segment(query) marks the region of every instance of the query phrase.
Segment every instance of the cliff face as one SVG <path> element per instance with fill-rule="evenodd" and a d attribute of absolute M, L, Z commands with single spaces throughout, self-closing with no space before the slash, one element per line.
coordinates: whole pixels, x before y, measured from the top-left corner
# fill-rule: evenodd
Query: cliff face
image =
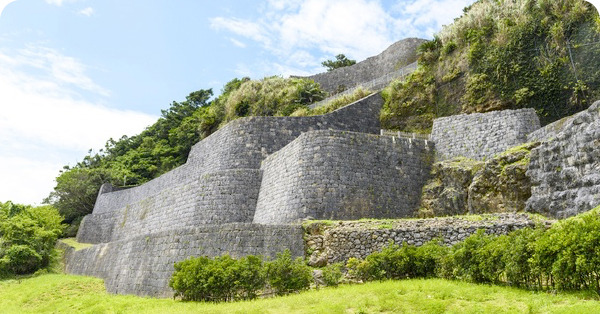
<path fill-rule="evenodd" d="M 547 215 L 561 218 L 575 215 L 589 210 L 600 204 L 600 100 L 587 109 L 573 116 L 532 134 L 529 139 L 541 139 L 543 143 L 532 151 L 530 164 L 527 173 L 532 182 L 532 196 L 527 202 L 527 210 Z"/>

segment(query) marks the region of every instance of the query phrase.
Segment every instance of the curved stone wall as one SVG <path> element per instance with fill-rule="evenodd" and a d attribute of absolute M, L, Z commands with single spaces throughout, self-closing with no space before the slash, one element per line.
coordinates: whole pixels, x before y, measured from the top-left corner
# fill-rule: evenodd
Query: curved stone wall
<path fill-rule="evenodd" d="M 261 180 L 261 172 L 256 169 L 235 169 L 202 174 L 199 179 L 174 185 L 141 200 L 129 203 L 124 207 L 92 214 L 85 217 L 81 224 L 77 239 L 81 242 L 92 243 L 104 243 L 138 235 L 205 224 L 214 224 L 240 222 L 251 222 L 253 218 Z"/>
<path fill-rule="evenodd" d="M 433 144 L 421 140 L 401 139 L 349 132 L 328 130 L 305 133 L 284 148 L 265 159 L 261 168 L 264 172 L 255 215 L 253 222 L 263 224 L 276 224 L 295 223 L 307 218 L 322 219 L 343 219 L 409 217 L 417 210 L 420 200 L 420 192 L 429 174 L 430 163 L 433 158 Z"/>
<path fill-rule="evenodd" d="M 334 93 L 341 89 L 348 89 L 376 79 L 410 64 L 417 60 L 417 47 L 428 40 L 423 39 L 413 38 L 408 38 L 399 41 L 393 44 L 380 54 L 369 58 L 354 65 L 340 68 L 307 77 L 320 84 L 322 89 L 330 93 Z"/>
<path fill-rule="evenodd" d="M 143 295 L 157 297 L 171 297 L 174 292 L 167 286 L 174 269 L 174 263 L 195 256 L 218 256 L 229 254 L 234 257 L 241 257 L 247 255 L 260 255 L 273 258 L 275 254 L 289 248 L 293 256 L 303 256 L 302 230 L 300 226 L 263 226 L 251 224 L 199 225 L 194 228 L 183 228 L 140 235 L 117 241 L 95 245 L 91 247 L 77 251 L 70 250 L 65 257 L 65 269 L 67 273 L 100 277 L 104 279 L 107 290 L 111 293 Z"/>
<path fill-rule="evenodd" d="M 379 133 L 378 115 L 383 100 L 379 94 L 374 94 L 326 115 L 310 117 L 249 117 L 236 120 L 195 145 L 192 149 L 187 163 L 163 175 L 140 186 L 128 189 L 113 191 L 109 188 L 101 189 L 92 214 L 87 216 L 82 223 L 77 237 L 80 242 L 99 243 L 117 240 L 128 236 L 198 224 L 240 222 L 248 222 L 252 220 L 261 180 L 259 170 L 261 161 L 270 154 L 280 149 L 304 132 L 322 129 L 336 129 L 351 130 L 368 133 Z"/>

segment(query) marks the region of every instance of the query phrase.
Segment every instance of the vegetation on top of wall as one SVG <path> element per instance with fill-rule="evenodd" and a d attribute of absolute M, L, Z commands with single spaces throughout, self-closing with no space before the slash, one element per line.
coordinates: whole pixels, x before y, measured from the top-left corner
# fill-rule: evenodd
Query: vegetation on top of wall
<path fill-rule="evenodd" d="M 325 67 L 326 67 L 328 72 L 338 68 L 349 66 L 356 64 L 356 60 L 352 60 L 347 58 L 344 54 L 339 54 L 335 56 L 336 60 L 327 60 L 322 62 L 321 64 Z"/>
<path fill-rule="evenodd" d="M 313 109 L 307 107 L 303 107 L 299 108 L 293 112 L 290 116 L 310 116 L 327 114 L 345 106 L 368 96 L 373 93 L 371 90 L 359 86 L 350 94 L 343 95 L 332 100 L 321 106 L 317 107 Z"/>
<path fill-rule="evenodd" d="M 195 91 L 189 94 L 185 101 L 172 103 L 168 110 L 161 110 L 161 117 L 152 125 L 139 134 L 131 137 L 124 136 L 117 140 L 109 139 L 104 148 L 97 152 L 89 151 L 82 161 L 71 167 L 66 165 L 56 179 L 57 183 L 45 202 L 55 206 L 70 226 L 65 232 L 65 236 L 75 236 L 82 217 L 92 212 L 99 188 L 104 183 L 108 182 L 116 186 L 133 186 L 142 184 L 167 172 L 185 163 L 192 146 L 200 140 L 208 136 L 230 121 L 245 116 L 287 116 L 297 109 L 325 98 L 325 92 L 312 80 L 295 78 L 285 79 L 276 76 L 258 80 L 250 80 L 249 78 L 233 79 L 224 86 L 221 95 L 211 100 L 213 93 L 211 89 Z"/>
<path fill-rule="evenodd" d="M 593 5 L 583 0 L 518 0 L 510 1 L 480 0 L 464 10 L 464 14 L 452 24 L 444 27 L 432 40 L 419 46 L 419 68 L 404 81 L 393 81 L 383 92 L 385 104 L 381 114 L 383 128 L 420 132 L 428 132 L 434 118 L 462 113 L 485 112 L 495 110 L 523 108 L 535 108 L 543 125 L 584 109 L 600 96 L 600 23 L 600 19 Z"/>

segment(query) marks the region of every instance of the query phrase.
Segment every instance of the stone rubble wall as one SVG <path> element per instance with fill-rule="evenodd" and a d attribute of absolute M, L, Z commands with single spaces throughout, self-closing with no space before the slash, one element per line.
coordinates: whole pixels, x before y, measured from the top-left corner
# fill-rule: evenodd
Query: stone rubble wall
<path fill-rule="evenodd" d="M 539 119 L 532 108 L 523 109 L 498 111 L 484 113 L 464 114 L 434 119 L 431 138 L 436 144 L 436 161 L 451 159 L 455 157 L 465 157 L 477 160 L 484 160 L 504 151 L 509 148 L 526 142 L 528 134 L 540 128 Z"/>
<path fill-rule="evenodd" d="M 526 205 L 526 210 L 560 218 L 572 216 L 589 210 L 600 204 L 600 100 L 587 109 L 556 124 L 547 126 L 544 130 L 534 135 L 543 140 L 540 146 L 532 150 L 527 174 L 532 180 L 531 196 Z"/>
<path fill-rule="evenodd" d="M 418 46 L 427 41 L 423 39 L 413 38 L 409 38 L 397 42 L 393 44 L 380 54 L 376 56 L 368 58 L 351 66 L 348 66 L 306 77 L 320 84 L 322 89 L 331 94 L 338 92 L 341 89 L 349 89 L 377 79 L 414 62 L 418 59 L 416 51 Z"/>
<path fill-rule="evenodd" d="M 270 224 L 297 223 L 304 219 L 337 219 L 348 220 L 364 218 L 393 218 L 414 216 L 420 202 L 420 192 L 429 175 L 430 166 L 433 159 L 433 146 L 431 142 L 341 131 L 327 131 L 306 132 L 281 150 L 266 158 L 262 165 L 263 175 L 262 184 L 253 223 Z"/>
<path fill-rule="evenodd" d="M 335 222 L 330 225 L 318 222 L 305 226 L 306 250 L 310 253 L 309 264 L 314 265 L 323 265 L 340 262 L 345 263 L 350 257 L 363 258 L 372 253 L 379 251 L 391 242 L 398 244 L 404 243 L 419 246 L 438 237 L 447 245 L 455 244 L 465 239 L 480 229 L 484 229 L 486 233 L 499 235 L 527 227 L 534 227 L 535 223 L 527 214 L 510 214 L 502 214 L 484 215 L 482 219 L 466 217 L 455 217 L 371 222 L 367 221 L 349 222 Z"/>
<path fill-rule="evenodd" d="M 265 257 L 274 257 L 275 253 L 289 248 L 293 256 L 304 256 L 303 247 L 302 230 L 300 226 L 264 226 L 252 224 L 220 224 L 199 226 L 192 228 L 181 228 L 132 237 L 122 240 L 99 244 L 77 251 L 69 250 L 66 256 L 66 273 L 94 276 L 104 279 L 108 293 L 129 294 L 157 297 L 172 297 L 173 292 L 168 283 L 174 270 L 174 263 L 191 257 L 204 256 L 220 256 L 227 253 L 236 258 L 248 255 L 261 255 Z"/>

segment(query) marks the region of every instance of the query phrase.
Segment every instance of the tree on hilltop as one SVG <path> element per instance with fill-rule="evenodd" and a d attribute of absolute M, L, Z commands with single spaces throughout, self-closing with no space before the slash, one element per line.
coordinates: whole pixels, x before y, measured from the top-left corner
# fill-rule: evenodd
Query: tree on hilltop
<path fill-rule="evenodd" d="M 338 68 L 349 66 L 356 64 L 355 60 L 348 59 L 344 54 L 338 54 L 335 61 L 331 60 L 327 60 L 321 63 L 323 66 L 327 68 L 327 71 L 331 71 Z"/>

